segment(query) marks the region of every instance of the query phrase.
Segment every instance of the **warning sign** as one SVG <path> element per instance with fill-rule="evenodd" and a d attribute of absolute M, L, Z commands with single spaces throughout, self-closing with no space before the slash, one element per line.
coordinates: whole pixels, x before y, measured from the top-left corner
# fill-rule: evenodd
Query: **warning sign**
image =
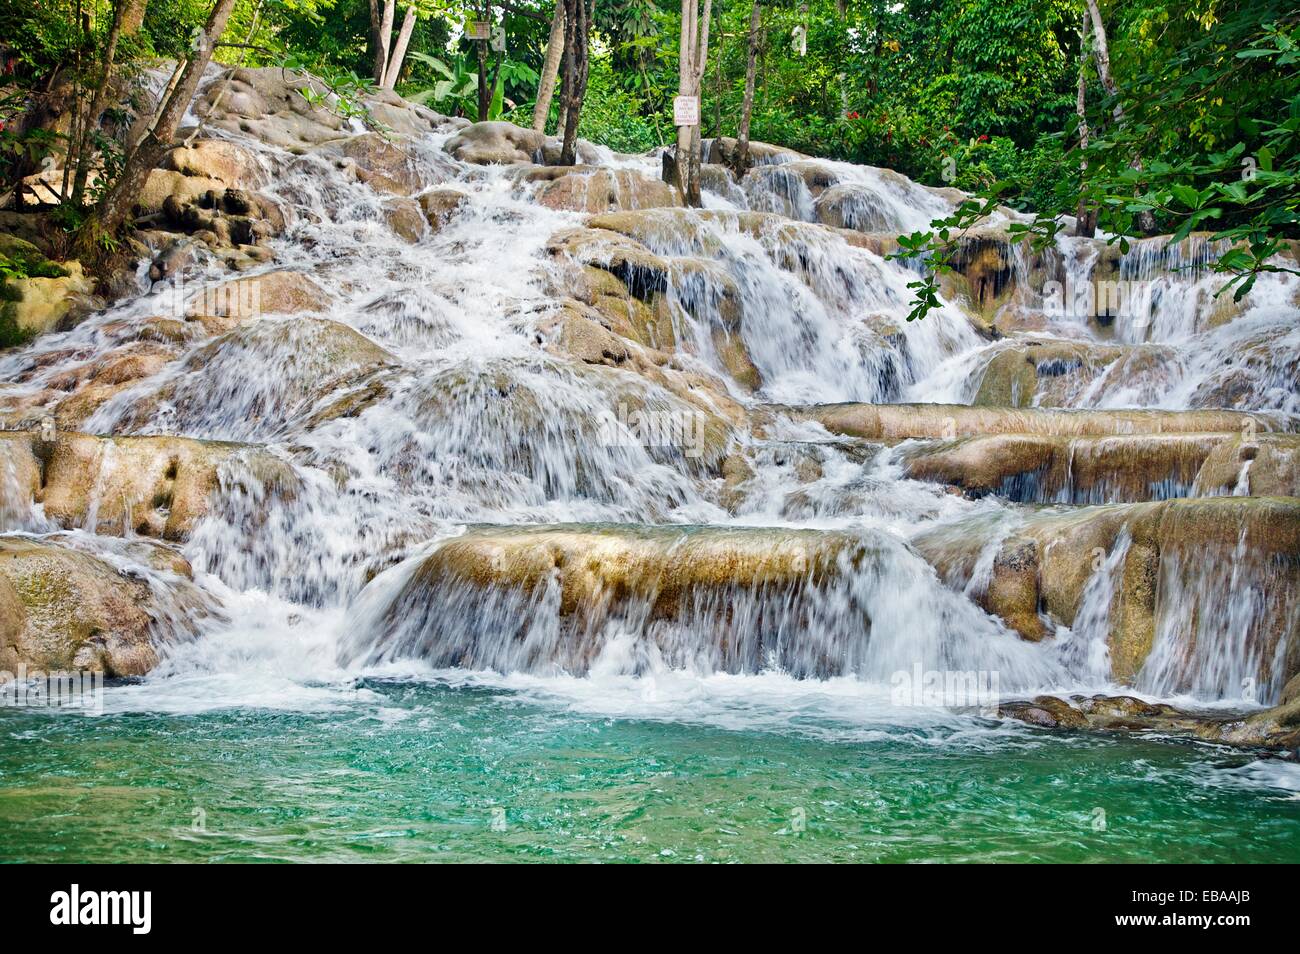
<path fill-rule="evenodd" d="M 700 124 L 699 98 L 694 96 L 676 96 L 673 102 L 674 126 L 696 126 Z"/>

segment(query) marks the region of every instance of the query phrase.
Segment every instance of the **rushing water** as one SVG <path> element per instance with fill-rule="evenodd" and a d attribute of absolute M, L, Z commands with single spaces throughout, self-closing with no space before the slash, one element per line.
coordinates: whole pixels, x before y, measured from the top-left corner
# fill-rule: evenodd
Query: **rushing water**
<path fill-rule="evenodd" d="M 1023 340 L 1117 345 L 1056 399 L 1074 407 L 1235 408 L 1297 413 L 1295 283 L 1267 276 L 1233 322 L 1215 322 L 1203 257 L 1176 261 L 1142 243 L 1119 263 L 1121 280 L 1154 283 L 1153 297 L 1104 328 L 1058 314 L 1028 335 L 990 343 L 949 303 L 921 323 L 905 322 L 914 271 L 812 223 L 829 202 L 845 228 L 881 232 L 921 228 L 950 201 L 886 171 L 829 163 L 820 197 L 788 163 L 759 167 L 741 185 L 707 195 L 707 214 L 664 209 L 638 239 L 670 265 L 662 292 L 676 346 L 673 371 L 718 381 L 715 395 L 688 394 L 627 370 L 581 364 L 542 348 L 565 274 L 547 243 L 585 217 L 540 206 L 509 169 L 463 167 L 441 151 L 449 131 L 413 143 L 417 165 L 432 184 L 448 178 L 470 201 L 439 233 L 408 245 L 385 225 L 380 196 L 327 161 L 235 137 L 258 155 L 290 220 L 273 268 L 307 272 L 332 298 L 318 317 L 268 315 L 202 342 L 96 408 L 82 429 L 101 434 L 166 434 L 263 444 L 285 466 L 271 474 L 245 454 L 223 462 L 209 511 L 182 546 L 197 583 L 131 561 L 155 590 L 183 590 L 158 668 L 143 680 L 109 686 L 102 715 L 0 710 L 0 858 L 7 860 L 339 859 L 916 860 L 1300 860 L 1300 778 L 1291 766 L 1171 741 L 1052 736 L 975 713 L 901 704 L 889 694 L 890 674 L 920 668 L 996 671 L 1003 695 L 1111 689 L 1104 634 L 1127 536 L 1087 581 L 1077 621 L 1040 646 L 1022 641 L 978 605 L 1000 543 L 1024 521 L 1020 502 L 1107 503 L 1122 497 L 1026 487 L 971 501 L 904 477 L 898 448 L 834 437 L 817 425 L 776 416 L 761 434 L 725 419 L 723 403 L 972 402 L 992 360 Z M 563 525 L 577 532 L 640 535 L 679 553 L 702 527 L 848 539 L 821 577 L 699 590 L 667 612 L 654 592 L 603 592 L 578 621 L 560 612 L 561 591 L 425 581 L 419 569 L 471 525 Z M 1167 607 L 1141 690 L 1197 705 L 1229 704 L 1265 668 L 1264 702 L 1276 697 L 1284 640 L 1265 658 L 1250 636 L 1261 617 L 1296 613 L 1300 598 L 1267 592 L 1270 570 L 1237 551 L 1199 575 L 1165 564 Z M 9 398 L 38 396 L 125 341 L 137 327 L 227 276 L 214 269 L 165 283 L 0 360 Z M 626 405 L 672 415 L 709 411 L 752 467 L 743 501 L 724 507 L 711 461 L 627 436 Z M 0 463 L 1 529 L 40 537 L 53 529 Z M 940 575 L 911 546 L 924 533 L 967 541 L 980 528 L 969 566 Z M 82 528 L 58 538 L 116 561 L 130 561 L 129 542 L 105 538 L 93 505 Z M 758 380 L 739 381 L 719 347 L 740 334 Z M 1058 252 L 1072 280 L 1084 281 L 1095 261 L 1065 240 Z M 1149 499 L 1192 494 L 1190 476 L 1152 484 Z M 658 159 L 604 156 L 605 163 L 655 176 Z"/>

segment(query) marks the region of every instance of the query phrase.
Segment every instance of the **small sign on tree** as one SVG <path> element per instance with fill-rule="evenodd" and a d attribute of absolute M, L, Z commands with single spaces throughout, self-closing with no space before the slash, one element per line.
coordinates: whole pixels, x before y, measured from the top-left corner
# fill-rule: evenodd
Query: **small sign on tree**
<path fill-rule="evenodd" d="M 700 122 L 699 97 L 695 96 L 675 96 L 673 103 L 673 109 L 674 125 L 679 127 L 688 126 L 698 126 Z"/>
<path fill-rule="evenodd" d="M 490 21 L 482 20 L 473 20 L 468 23 L 467 28 L 467 35 L 469 39 L 476 40 L 486 40 L 490 39 L 491 25 Z"/>

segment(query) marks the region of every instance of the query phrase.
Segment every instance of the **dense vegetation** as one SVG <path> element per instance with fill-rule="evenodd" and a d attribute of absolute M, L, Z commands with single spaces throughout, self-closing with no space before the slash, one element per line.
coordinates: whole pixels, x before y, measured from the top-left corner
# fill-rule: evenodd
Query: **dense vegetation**
<path fill-rule="evenodd" d="M 1043 213 L 1034 234 L 1050 237 L 1062 214 L 1082 213 L 1084 224 L 1122 235 L 1211 229 L 1241 243 L 1222 265 L 1246 284 L 1297 231 L 1300 208 L 1300 89 L 1299 12 L 1284 0 L 1101 0 L 1093 14 L 1083 0 L 764 0 L 759 9 L 751 137 L 817 155 L 891 167 L 928 184 L 955 186 L 981 195 L 945 226 L 950 231 L 970 224 L 995 201 Z M 408 54 L 398 68 L 396 90 L 450 114 L 531 122 L 555 4 L 547 0 L 520 0 L 490 6 L 453 0 L 415 0 Z M 7 85 L 0 87 L 0 192 L 67 147 L 60 133 L 27 120 L 35 103 L 70 81 L 77 96 L 96 87 L 102 50 L 120 0 L 2 0 L 0 22 Z M 578 133 L 623 151 L 673 144 L 672 100 L 677 91 L 681 9 L 671 0 L 591 0 L 589 73 Z M 214 57 L 223 62 L 310 68 L 342 93 L 371 85 L 375 59 L 374 0 L 235 0 Z M 702 136 L 736 135 L 744 94 L 753 0 L 716 0 L 701 92 Z M 153 57 L 189 57 L 213 5 L 207 0 L 150 0 L 138 31 L 121 39 L 116 59 L 129 71 Z M 96 195 L 78 196 L 58 213 L 68 229 L 77 229 Z M 909 248 L 942 256 L 944 234 L 911 237 Z M 487 20 L 494 30 L 491 46 L 467 37 L 467 20 Z M 109 179 L 121 163 L 120 146 L 99 137 Z M 562 103 L 551 105 L 551 132 Z"/>

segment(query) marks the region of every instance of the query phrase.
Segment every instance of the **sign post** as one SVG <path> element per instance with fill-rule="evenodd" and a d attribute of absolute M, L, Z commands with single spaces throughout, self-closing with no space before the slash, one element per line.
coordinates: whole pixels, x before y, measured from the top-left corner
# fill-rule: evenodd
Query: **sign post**
<path fill-rule="evenodd" d="M 674 125 L 678 127 L 689 126 L 698 126 L 700 122 L 699 100 L 698 96 L 675 96 L 673 103 L 673 109 Z"/>

